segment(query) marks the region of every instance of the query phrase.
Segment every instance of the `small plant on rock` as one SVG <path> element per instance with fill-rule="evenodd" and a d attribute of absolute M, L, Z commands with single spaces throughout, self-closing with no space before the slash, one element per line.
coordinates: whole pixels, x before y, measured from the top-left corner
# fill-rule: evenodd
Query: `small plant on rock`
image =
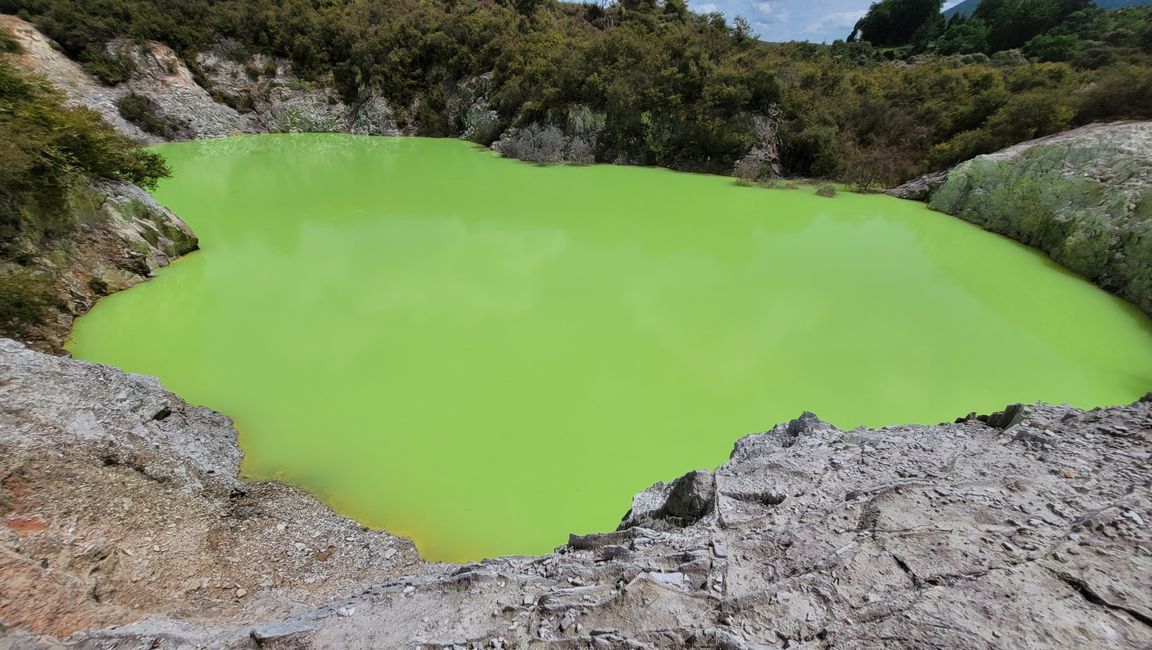
<path fill-rule="evenodd" d="M 183 125 L 172 119 L 162 115 L 158 105 L 148 97 L 135 93 L 129 93 L 115 102 L 121 116 L 147 133 L 168 139 L 174 139 L 180 136 L 184 130 Z"/>

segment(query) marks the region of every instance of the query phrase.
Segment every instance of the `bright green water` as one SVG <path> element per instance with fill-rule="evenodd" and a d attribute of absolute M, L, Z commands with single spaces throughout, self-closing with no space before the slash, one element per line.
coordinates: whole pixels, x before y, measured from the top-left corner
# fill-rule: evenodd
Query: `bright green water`
<path fill-rule="evenodd" d="M 155 194 L 196 229 L 204 249 L 160 273 L 156 280 L 105 299 L 76 325 L 73 354 L 155 376 L 186 399 L 220 410 L 237 420 L 249 478 L 279 478 L 312 490 L 366 524 L 411 535 L 429 558 L 454 560 L 550 550 L 570 533 L 613 529 L 636 490 L 724 460 L 737 438 L 810 410 L 842 427 L 940 421 L 1018 401 L 1042 400 L 1087 406 L 1129 402 L 1152 387 L 1152 327 L 1132 309 L 1021 246 L 915 204 L 884 197 L 741 188 L 726 178 L 624 167 L 543 168 L 499 158 L 460 141 L 291 134 L 160 146 L 175 173 Z"/>

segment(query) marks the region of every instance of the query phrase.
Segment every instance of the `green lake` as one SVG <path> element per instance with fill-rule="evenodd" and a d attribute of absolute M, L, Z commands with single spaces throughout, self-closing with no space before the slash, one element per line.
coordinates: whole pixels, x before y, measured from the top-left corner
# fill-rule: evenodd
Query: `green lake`
<path fill-rule="evenodd" d="M 157 146 L 175 173 L 154 192 L 200 235 L 202 250 L 159 272 L 157 279 L 105 299 L 75 325 L 73 356 L 156 376 L 181 397 L 228 414 L 238 425 L 248 479 L 279 479 L 307 489 L 362 523 L 410 536 L 429 559 L 464 560 L 503 554 L 545 552 L 565 542 L 568 533 L 614 530 L 636 490 L 725 460 L 735 440 L 810 410 L 840 427 L 938 422 L 1020 401 L 1065 402 L 1084 407 L 1130 402 L 1152 388 L 1152 324 L 1137 311 L 1026 248 L 915 203 L 878 195 L 816 196 L 810 189 L 768 190 L 736 186 L 731 178 L 616 166 L 541 167 L 501 158 L 462 141 L 329 135 L 269 135 Z"/>

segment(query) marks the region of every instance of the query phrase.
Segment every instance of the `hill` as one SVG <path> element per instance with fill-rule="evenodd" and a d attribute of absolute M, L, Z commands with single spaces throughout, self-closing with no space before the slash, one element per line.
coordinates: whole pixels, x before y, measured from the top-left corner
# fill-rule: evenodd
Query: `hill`
<path fill-rule="evenodd" d="M 1118 9 L 1127 7 L 1152 5 L 1152 0 L 1095 0 L 1094 4 L 1105 9 Z M 964 16 L 970 16 L 975 11 L 976 7 L 980 4 L 981 0 L 963 0 L 963 2 L 943 11 L 943 15 L 946 19 L 958 14 Z"/>

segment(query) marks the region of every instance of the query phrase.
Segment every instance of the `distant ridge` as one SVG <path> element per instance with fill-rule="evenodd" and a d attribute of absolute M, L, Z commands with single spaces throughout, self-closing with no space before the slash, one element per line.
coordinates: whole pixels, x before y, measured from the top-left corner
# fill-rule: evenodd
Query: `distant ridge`
<path fill-rule="evenodd" d="M 1152 5 L 1152 0 L 1095 0 L 1093 4 L 1106 9 L 1116 9 L 1135 6 L 1141 6 Z M 965 16 L 970 16 L 982 0 L 962 0 L 964 1 L 942 12 L 945 18 L 949 18 L 954 15 L 959 14 Z"/>

